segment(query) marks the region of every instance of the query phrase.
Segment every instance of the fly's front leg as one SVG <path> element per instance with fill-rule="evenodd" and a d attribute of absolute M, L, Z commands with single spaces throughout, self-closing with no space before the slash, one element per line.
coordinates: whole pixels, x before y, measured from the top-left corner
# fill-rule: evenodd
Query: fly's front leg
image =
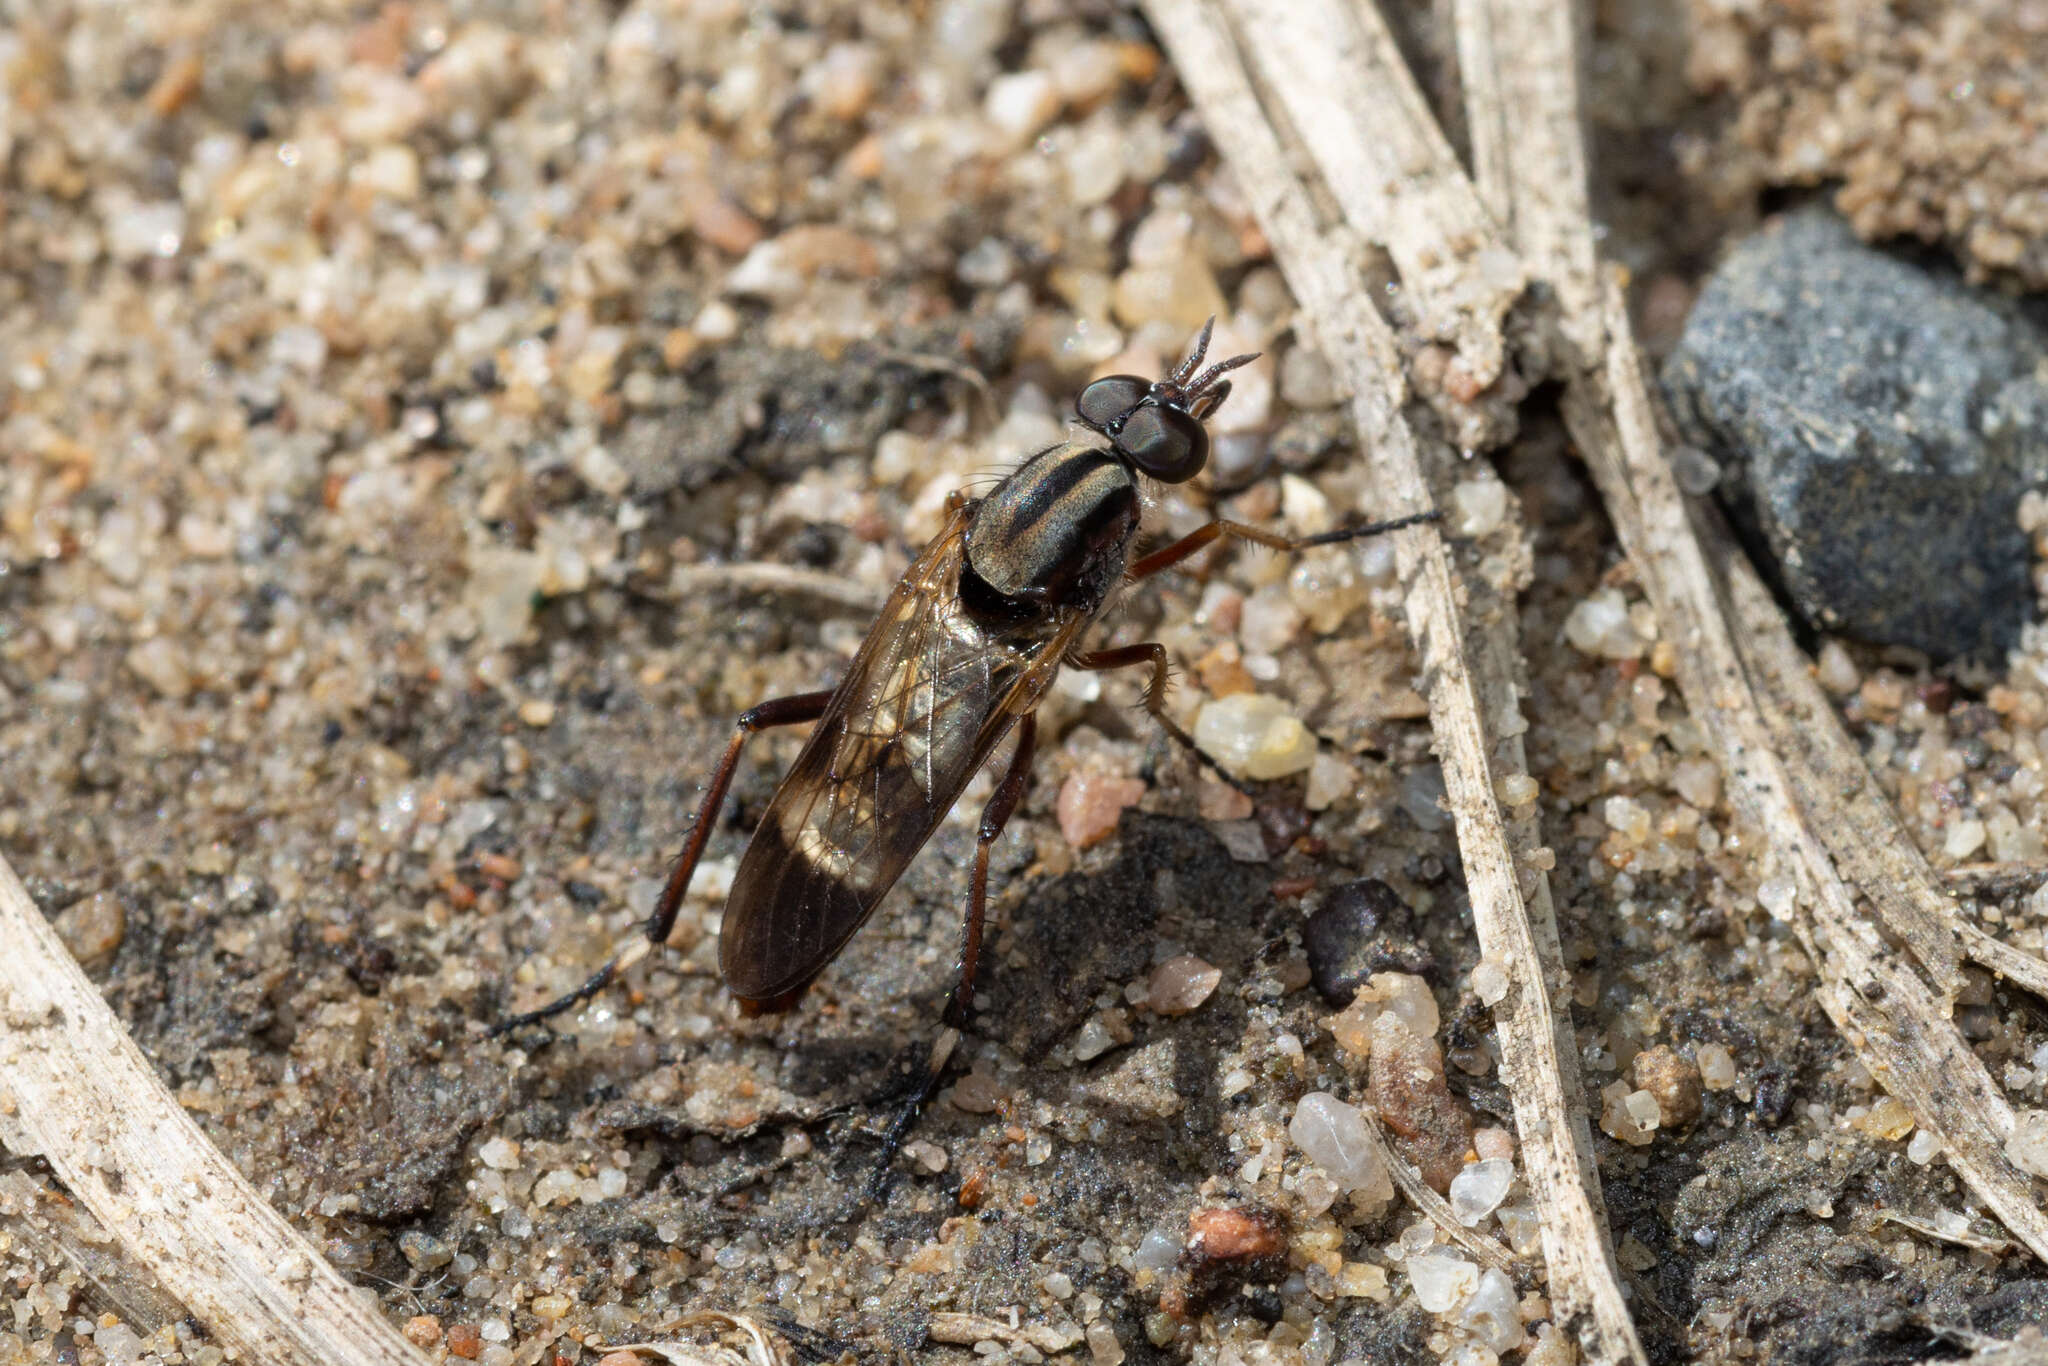
<path fill-rule="evenodd" d="M 1221 519 L 1210 522 L 1163 548 L 1143 557 L 1130 566 L 1126 576 L 1133 583 L 1179 564 L 1218 539 L 1226 536 L 1289 552 L 1376 535 L 1441 518 L 1440 512 L 1430 511 L 1384 521 L 1349 527 L 1305 537 L 1290 537 L 1245 524 Z"/>
<path fill-rule="evenodd" d="M 673 927 L 689 883 L 722 807 L 746 740 L 763 729 L 818 720 L 834 695 L 828 690 L 765 701 L 739 717 L 736 731 L 712 775 L 694 823 L 645 928 L 645 938 L 615 956 L 575 990 L 536 1009 L 506 1019 L 491 1028 L 489 1038 L 554 1017 L 594 997 L 621 971 L 667 940 Z"/>
<path fill-rule="evenodd" d="M 1035 713 L 1026 713 L 1018 723 L 1016 743 L 1005 773 L 983 808 L 977 835 L 956 983 L 943 1017 L 946 1024 L 930 1051 L 921 1083 L 883 1136 L 881 1152 L 866 1192 L 869 1201 L 879 1201 L 885 1193 L 889 1168 L 908 1131 L 935 1092 L 970 1015 L 985 920 L 988 871 L 992 848 L 1022 800 L 1035 754 L 1037 724 Z"/>
<path fill-rule="evenodd" d="M 1232 775 L 1168 714 L 1165 704 L 1170 682 L 1170 669 L 1166 647 L 1156 641 L 1071 655 L 1067 662 L 1075 668 L 1097 672 L 1148 664 L 1152 671 L 1144 699 L 1144 707 L 1170 738 L 1187 750 L 1226 784 L 1247 796 L 1256 795 L 1249 786 Z"/>
<path fill-rule="evenodd" d="M 1222 537 L 1229 537 L 1289 552 L 1376 535 L 1440 518 L 1441 513 L 1431 511 L 1304 537 L 1290 537 L 1246 524 L 1218 518 L 1132 564 L 1125 575 L 1129 582 L 1139 581 L 1178 565 Z M 1230 774 L 1166 713 L 1164 704 L 1170 675 L 1165 648 L 1156 642 L 1073 655 L 1068 661 L 1076 668 L 1097 671 L 1147 664 L 1154 670 L 1145 699 L 1146 709 L 1170 736 L 1231 787 L 1246 795 L 1253 795 L 1252 788 Z"/>

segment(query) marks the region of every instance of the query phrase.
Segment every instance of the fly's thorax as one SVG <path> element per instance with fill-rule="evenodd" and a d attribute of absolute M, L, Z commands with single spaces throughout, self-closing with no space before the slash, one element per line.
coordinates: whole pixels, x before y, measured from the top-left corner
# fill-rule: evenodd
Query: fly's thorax
<path fill-rule="evenodd" d="M 1130 541 L 1138 526 L 1140 503 L 1135 480 L 1122 461 L 1100 449 L 1070 443 L 1041 452 L 1015 470 L 978 505 L 966 534 L 967 572 L 1004 604 L 1020 608 L 1064 607 L 1093 612 L 1122 578 Z"/>

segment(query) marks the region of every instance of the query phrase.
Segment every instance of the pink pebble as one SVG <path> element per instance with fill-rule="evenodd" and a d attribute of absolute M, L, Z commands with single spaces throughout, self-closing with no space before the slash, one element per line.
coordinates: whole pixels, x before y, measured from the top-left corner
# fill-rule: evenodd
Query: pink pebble
<path fill-rule="evenodd" d="M 1056 801 L 1056 815 L 1063 835 L 1074 848 L 1087 848 L 1104 840 L 1114 831 L 1123 810 L 1139 801 L 1147 790 L 1142 780 L 1085 772 L 1075 772 L 1063 783 Z"/>

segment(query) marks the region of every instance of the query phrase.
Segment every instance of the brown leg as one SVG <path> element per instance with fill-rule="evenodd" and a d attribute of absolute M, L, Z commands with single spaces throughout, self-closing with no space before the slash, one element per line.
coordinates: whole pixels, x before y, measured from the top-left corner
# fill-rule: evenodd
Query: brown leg
<path fill-rule="evenodd" d="M 1016 744 L 1008 768 L 983 810 L 979 826 L 964 926 L 958 978 L 944 1016 L 948 1025 L 965 1029 L 970 1011 L 984 924 L 989 860 L 993 843 L 998 839 L 1022 798 L 1035 752 L 1036 713 L 1028 713 L 1018 723 Z"/>
<path fill-rule="evenodd" d="M 655 945 L 665 942 L 672 930 L 684 896 L 722 806 L 744 745 L 753 734 L 765 729 L 814 721 L 824 714 L 834 691 L 825 690 L 766 701 L 747 711 L 737 721 L 735 733 L 710 780 L 695 821 L 646 926 L 646 937 Z"/>
<path fill-rule="evenodd" d="M 1216 759 L 1205 751 L 1165 710 L 1170 670 L 1166 648 L 1158 642 L 1147 642 L 1069 656 L 1070 666 L 1089 671 L 1103 671 L 1148 664 L 1153 671 L 1144 700 L 1144 707 L 1171 739 L 1187 750 L 1227 784 L 1248 796 L 1255 794 L 1248 786 L 1227 772 Z"/>
<path fill-rule="evenodd" d="M 984 807 L 978 831 L 956 983 L 944 1014 L 945 1026 L 928 1054 L 924 1074 L 915 1091 L 883 1134 L 879 1157 L 863 1197 L 870 1203 L 879 1203 L 886 1193 L 890 1167 L 908 1132 L 936 1090 L 970 1014 L 985 919 L 988 866 L 992 847 L 1021 801 L 1035 753 L 1036 715 L 1028 712 L 1018 723 L 1016 744 L 1004 775 Z"/>
<path fill-rule="evenodd" d="M 736 731 L 712 776 L 692 827 L 645 928 L 646 942 L 617 955 L 575 990 L 536 1009 L 502 1020 L 488 1032 L 492 1038 L 556 1016 L 597 995 L 620 969 L 668 939 L 690 881 L 724 801 L 744 745 L 753 734 L 772 727 L 815 721 L 823 714 L 833 694 L 829 690 L 764 701 L 738 718 Z"/>
<path fill-rule="evenodd" d="M 1431 511 L 1399 518 L 1299 538 L 1289 537 L 1241 523 L 1224 520 L 1212 521 L 1163 548 L 1143 557 L 1130 566 L 1126 576 L 1129 581 L 1141 580 L 1180 563 L 1221 537 L 1228 536 L 1284 551 L 1297 551 L 1311 547 L 1367 537 L 1440 518 L 1440 513 Z"/>

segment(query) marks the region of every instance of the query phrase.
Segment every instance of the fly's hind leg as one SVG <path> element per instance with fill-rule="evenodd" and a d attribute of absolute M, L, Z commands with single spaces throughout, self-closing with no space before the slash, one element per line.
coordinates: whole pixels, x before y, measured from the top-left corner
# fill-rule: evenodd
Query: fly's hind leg
<path fill-rule="evenodd" d="M 740 716 L 736 730 L 710 780 L 693 825 L 646 926 L 645 937 L 620 952 L 575 990 L 538 1008 L 500 1021 L 490 1029 L 489 1038 L 550 1019 L 596 996 L 622 971 L 665 942 L 672 930 L 691 879 L 725 799 L 746 741 L 760 730 L 818 720 L 828 706 L 833 693 L 828 690 L 765 701 Z"/>
<path fill-rule="evenodd" d="M 931 1048 L 920 1082 L 883 1136 L 881 1151 L 867 1190 L 867 1199 L 877 1202 L 885 1194 L 889 1169 L 909 1130 L 935 1092 L 969 1019 L 985 920 L 990 851 L 1020 803 L 1027 786 L 1036 744 L 1036 715 L 1029 712 L 1018 723 L 1016 744 L 1005 773 L 983 809 L 978 829 L 956 981 L 944 1015 L 945 1026 Z"/>
<path fill-rule="evenodd" d="M 645 928 L 646 937 L 651 946 L 665 942 L 673 928 L 687 888 L 709 838 L 746 741 L 761 730 L 816 721 L 826 712 L 834 691 L 824 690 L 765 701 L 739 717 L 734 735 L 713 774 L 688 837 Z"/>

